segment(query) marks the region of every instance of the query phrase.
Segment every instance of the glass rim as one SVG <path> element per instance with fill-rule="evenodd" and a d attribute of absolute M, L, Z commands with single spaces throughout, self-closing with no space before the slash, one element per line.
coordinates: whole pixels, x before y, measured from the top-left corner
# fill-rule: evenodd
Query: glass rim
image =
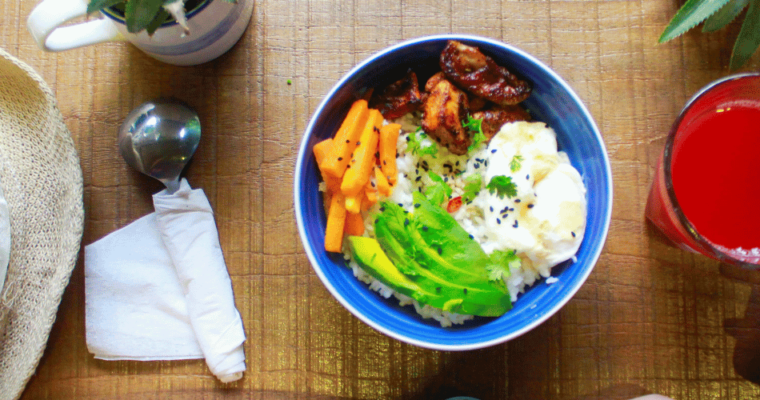
<path fill-rule="evenodd" d="M 685 116 L 694 104 L 710 91 L 723 84 L 732 81 L 749 78 L 760 78 L 760 72 L 750 72 L 746 73 L 734 74 L 711 82 L 695 93 L 686 103 L 671 127 L 667 137 L 663 154 L 663 162 L 664 182 L 668 196 L 679 223 L 683 226 L 685 231 L 704 249 L 711 251 L 713 256 L 720 261 L 752 269 L 760 269 L 760 256 L 752 257 L 757 259 L 759 263 L 751 263 L 729 254 L 718 248 L 710 241 L 701 235 L 686 217 L 681 208 L 676 196 L 672 181 L 671 160 L 672 162 L 673 148 L 676 134 L 681 126 Z"/>

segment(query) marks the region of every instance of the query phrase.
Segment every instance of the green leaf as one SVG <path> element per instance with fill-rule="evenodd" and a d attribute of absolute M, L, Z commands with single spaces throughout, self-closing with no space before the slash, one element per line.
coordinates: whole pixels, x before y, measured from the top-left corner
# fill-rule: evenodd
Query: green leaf
<path fill-rule="evenodd" d="M 462 194 L 462 198 L 463 202 L 468 203 L 476 197 L 480 191 L 482 187 L 482 179 L 481 175 L 476 173 L 476 174 L 471 175 L 464 179 L 464 193 Z"/>
<path fill-rule="evenodd" d="M 429 178 L 434 182 L 434 184 L 425 189 L 425 197 L 429 200 L 435 205 L 439 206 L 452 195 L 453 189 L 438 175 L 430 170 L 429 174 Z"/>
<path fill-rule="evenodd" d="M 683 34 L 716 12 L 730 0 L 688 0 L 677 13 L 663 32 L 658 42 L 662 43 L 668 41 Z"/>
<path fill-rule="evenodd" d="M 427 137 L 427 134 L 423 132 L 421 128 L 418 128 L 418 130 L 408 136 L 407 150 L 416 155 L 420 156 L 429 155 L 433 157 L 433 158 L 437 158 L 438 151 L 438 147 L 436 143 L 432 141 L 430 145 L 422 147 L 422 140 Z"/>
<path fill-rule="evenodd" d="M 730 0 L 727 4 L 706 20 L 703 26 L 702 32 L 714 32 L 724 27 L 735 19 L 748 4 L 749 0 Z"/>
<path fill-rule="evenodd" d="M 502 199 L 506 196 L 509 198 L 515 197 L 517 194 L 516 186 L 511 177 L 501 175 L 492 177 L 486 187 L 491 194 L 497 193 L 498 197 Z"/>
<path fill-rule="evenodd" d="M 155 31 L 165 22 L 170 18 L 170 14 L 166 10 L 162 8 L 150 24 L 145 28 L 149 36 L 152 36 Z"/>
<path fill-rule="evenodd" d="M 147 28 L 159 12 L 163 3 L 163 0 L 130 0 L 126 2 L 125 15 L 126 23 L 128 31 L 132 33 L 137 33 Z"/>
<path fill-rule="evenodd" d="M 489 272 L 489 281 L 500 281 L 504 284 L 503 279 L 511 276 L 510 268 L 512 267 L 519 268 L 521 264 L 521 259 L 516 255 L 514 251 L 508 251 L 508 252 L 497 250 L 492 253 L 489 257 L 489 265 L 485 267 Z"/>
<path fill-rule="evenodd" d="M 126 0 L 91 0 L 87 7 L 87 12 L 88 14 L 110 7 L 119 3 L 121 3 Z"/>
<path fill-rule="evenodd" d="M 472 132 L 471 144 L 468 147 L 468 153 L 478 148 L 486 139 L 486 138 L 482 130 L 482 119 L 474 119 L 472 116 L 468 115 L 466 123 L 464 120 L 462 123 L 463 128 L 471 132 Z"/>
<path fill-rule="evenodd" d="M 510 168 L 511 172 L 515 172 L 521 168 L 521 161 L 523 161 L 523 157 L 520 155 L 514 155 L 512 160 L 510 162 Z"/>
<path fill-rule="evenodd" d="M 735 70 L 742 66 L 753 54 L 760 44 L 760 0 L 751 0 L 740 31 L 734 46 L 730 62 L 730 69 Z"/>

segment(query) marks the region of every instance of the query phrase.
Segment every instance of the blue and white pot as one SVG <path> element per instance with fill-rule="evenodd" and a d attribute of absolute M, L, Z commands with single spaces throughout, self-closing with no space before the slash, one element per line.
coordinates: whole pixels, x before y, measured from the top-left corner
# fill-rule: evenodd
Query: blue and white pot
<path fill-rule="evenodd" d="M 102 11 L 103 18 L 69 26 L 60 26 L 68 21 L 86 14 L 87 4 L 86 0 L 43 0 L 31 13 L 27 21 L 27 26 L 34 39 L 43 50 L 56 52 L 109 41 L 129 41 L 144 52 L 154 58 L 167 63 L 178 65 L 196 65 L 215 59 L 226 52 L 239 40 L 249 23 L 253 8 L 253 0 L 239 0 L 235 3 L 219 0 L 205 0 L 187 13 L 190 34 L 183 36 L 183 28 L 173 21 L 163 24 L 151 37 L 145 31 L 135 34 L 128 32 L 123 16 L 112 9 Z"/>

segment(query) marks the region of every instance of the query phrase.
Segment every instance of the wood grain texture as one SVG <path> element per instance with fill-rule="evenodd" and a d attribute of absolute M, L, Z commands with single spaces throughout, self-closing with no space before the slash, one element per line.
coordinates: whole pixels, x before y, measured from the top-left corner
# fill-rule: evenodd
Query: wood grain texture
<path fill-rule="evenodd" d="M 85 183 L 86 228 L 83 244 L 88 244 L 152 211 L 151 196 L 162 185 L 129 169 L 117 154 L 116 137 L 119 124 L 132 108 L 153 97 L 174 96 L 189 102 L 202 116 L 203 140 L 186 176 L 193 186 L 203 188 L 213 206 L 240 313 L 246 329 L 248 370 L 243 381 L 223 386 L 211 376 L 203 361 L 146 362 L 108 362 L 95 360 L 87 351 L 84 334 L 84 276 L 81 256 L 64 298 L 44 356 L 23 397 L 27 399 L 228 399 L 377 398 L 443 399 L 457 394 L 485 399 L 626 399 L 655 392 L 678 399 L 759 398 L 760 392 L 760 278 L 756 273 L 734 269 L 673 248 L 643 219 L 644 205 L 655 166 L 671 123 L 688 97 L 705 84 L 728 74 L 729 52 L 740 25 L 709 35 L 692 32 L 663 46 L 655 44 L 659 34 L 680 5 L 678 0 L 602 1 L 330 0 L 256 1 L 252 22 L 242 40 L 227 54 L 206 65 L 184 68 L 160 64 L 125 43 L 105 44 L 56 54 L 40 52 L 26 31 L 25 21 L 35 2 L 0 0 L 0 46 L 34 67 L 54 89 L 80 155 Z M 534 330 L 506 344 L 472 352 L 439 352 L 420 349 L 385 337 L 353 317 L 331 297 L 312 270 L 302 248 L 294 220 L 292 186 L 295 155 L 308 120 L 324 94 L 351 67 L 377 50 L 413 37 L 450 31 L 492 37 L 526 50 L 563 76 L 587 105 L 605 138 L 613 169 L 615 198 L 612 225 L 604 252 L 586 284 L 560 312 Z M 759 54 L 744 69 L 760 67 Z"/>

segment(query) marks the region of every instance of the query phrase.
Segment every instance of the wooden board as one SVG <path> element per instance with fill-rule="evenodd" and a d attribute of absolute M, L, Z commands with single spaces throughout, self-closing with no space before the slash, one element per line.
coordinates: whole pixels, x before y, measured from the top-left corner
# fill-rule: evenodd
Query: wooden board
<path fill-rule="evenodd" d="M 105 44 L 56 54 L 40 52 L 24 27 L 34 1 L 0 0 L 0 46 L 36 68 L 53 88 L 80 153 L 85 185 L 86 226 L 83 244 L 88 244 L 151 211 L 150 195 L 162 185 L 129 169 L 116 152 L 117 129 L 128 112 L 143 101 L 160 96 L 174 96 L 189 102 L 202 116 L 203 140 L 187 175 L 192 184 L 205 190 L 214 208 L 239 310 L 245 323 L 248 367 L 244 380 L 224 386 L 212 377 L 203 361 L 111 362 L 94 360 L 87 350 L 84 333 L 84 279 L 82 256 L 68 286 L 43 359 L 23 397 L 29 399 L 362 398 L 442 399 L 458 394 L 484 399 L 625 399 L 656 392 L 678 399 L 753 398 L 760 396 L 760 275 L 732 268 L 673 248 L 644 220 L 644 206 L 654 168 L 670 125 L 688 97 L 706 83 L 729 74 L 727 64 L 739 24 L 710 35 L 694 32 L 664 45 L 655 44 L 660 33 L 682 2 L 675 0 L 607 1 L 420 1 L 258 0 L 245 37 L 227 54 L 206 65 L 184 68 L 160 64 L 126 43 Z M 357 63 L 377 50 L 409 38 L 449 31 L 488 36 L 525 49 L 564 77 L 588 106 L 605 138 L 613 168 L 615 197 L 612 224 L 604 253 L 585 285 L 560 312 L 534 330 L 506 344 L 472 352 L 440 352 L 421 349 L 384 337 L 353 317 L 331 297 L 312 270 L 302 248 L 294 220 L 292 181 L 295 155 L 311 113 L 336 80 Z M 759 53 L 743 70 L 758 69 Z"/>

